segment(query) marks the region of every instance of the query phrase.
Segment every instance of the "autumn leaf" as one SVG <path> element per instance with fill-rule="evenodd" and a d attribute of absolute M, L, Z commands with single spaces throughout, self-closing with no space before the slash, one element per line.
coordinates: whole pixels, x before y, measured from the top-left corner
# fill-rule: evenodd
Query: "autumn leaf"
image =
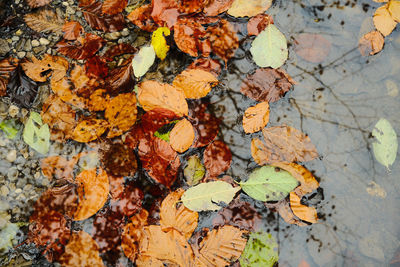
<path fill-rule="evenodd" d="M 35 8 L 47 5 L 48 4 L 52 1 L 50 0 L 27 0 L 28 5 L 32 8 Z"/>
<path fill-rule="evenodd" d="M 132 46 L 131 44 L 127 43 L 119 43 L 121 44 L 116 44 L 108 48 L 102 57 L 103 58 L 107 60 L 105 61 L 112 61 L 118 56 L 128 54 L 133 54 L 137 52 L 137 49 Z"/>
<path fill-rule="evenodd" d="M 72 86 L 71 84 L 65 76 L 64 78 L 58 81 L 55 81 L 51 80 L 51 88 L 54 93 L 63 101 L 74 106 L 79 108 L 83 108 L 86 107 L 86 99 L 83 98 L 78 96 L 74 93 L 72 91 Z"/>
<path fill-rule="evenodd" d="M 34 101 L 37 96 L 38 90 L 38 84 L 32 80 L 26 75 L 22 69 L 22 67 L 18 65 L 15 70 L 11 72 L 10 77 L 8 80 L 7 91 L 7 95 L 10 96 L 12 102 L 16 104 L 21 107 L 29 109 L 31 108 Z"/>
<path fill-rule="evenodd" d="M 106 32 L 114 32 L 122 30 L 125 26 L 125 22 L 124 18 L 122 14 L 117 14 L 113 15 L 103 14 L 102 9 L 103 4 L 99 1 L 93 1 L 87 5 L 83 6 L 83 13 L 84 17 L 87 22 L 93 29 L 100 30 Z M 112 0 L 116 2 L 118 1 Z"/>
<path fill-rule="evenodd" d="M 98 138 L 106 131 L 109 126 L 107 121 L 100 119 L 89 119 L 91 118 L 80 121 L 75 128 L 72 135 L 73 140 L 84 143 L 92 141 L 97 139 Z"/>
<path fill-rule="evenodd" d="M 151 12 L 151 16 L 155 22 L 159 25 L 166 26 L 171 29 L 176 22 L 179 15 L 178 6 L 177 1 L 173 0 L 152 0 L 152 6 L 153 8 Z"/>
<path fill-rule="evenodd" d="M 216 16 L 228 10 L 231 6 L 234 1 L 235 0 L 210 0 L 205 7 L 204 6 L 203 13 L 207 16 Z"/>
<path fill-rule="evenodd" d="M 55 177 L 55 179 L 60 179 L 72 182 L 74 177 L 73 173 L 73 169 L 76 163 L 76 161 L 72 159 L 73 160 L 67 160 L 66 158 L 59 156 L 50 156 L 43 159 L 42 159 L 40 164 L 42 172 L 44 176 L 51 180 Z"/>
<path fill-rule="evenodd" d="M 76 21 L 70 21 L 68 22 L 67 22 L 63 25 L 62 30 L 64 33 L 63 38 L 67 40 L 75 40 L 79 37 L 84 33 L 84 30 L 80 23 Z"/>
<path fill-rule="evenodd" d="M 388 9 L 392 17 L 396 22 L 400 22 L 400 1 L 396 0 L 390 0 L 388 4 Z"/>
<path fill-rule="evenodd" d="M 377 31 L 373 31 L 366 34 L 362 37 L 360 38 L 358 47 L 360 52 L 362 56 L 373 55 L 379 52 L 383 49 L 384 41 L 384 39 L 381 33 Z"/>
<path fill-rule="evenodd" d="M 26 75 L 35 81 L 40 82 L 46 82 L 47 78 L 51 76 L 53 81 L 57 81 L 61 79 L 65 76 L 67 71 L 69 67 L 68 61 L 64 58 L 59 56 L 54 56 L 47 54 L 45 54 L 44 58 L 40 60 L 33 56 L 32 55 L 31 61 L 27 60 L 23 61 L 21 65 Z"/>
<path fill-rule="evenodd" d="M 305 221 L 312 223 L 316 223 L 318 219 L 317 214 L 317 212 L 315 208 L 306 206 L 300 203 L 301 199 L 295 192 L 291 192 L 290 195 L 290 206 L 294 214 L 295 215 L 302 220 Z"/>
<path fill-rule="evenodd" d="M 106 172 L 100 169 L 98 174 L 96 169 L 92 169 L 88 170 L 84 170 L 74 179 L 78 185 L 79 203 L 78 208 L 74 216 L 74 220 L 78 221 L 87 219 L 96 213 L 104 205 L 107 200 L 109 191 L 109 181 Z"/>
<path fill-rule="evenodd" d="M 41 154 L 47 154 L 49 150 L 50 146 L 50 135 L 49 126 L 43 123 L 40 114 L 36 112 L 31 111 L 28 119 L 25 125 L 23 133 L 23 139 L 25 143 L 35 150 Z"/>
<path fill-rule="evenodd" d="M 151 32 L 157 29 L 156 25 L 151 17 L 151 13 L 153 8 L 151 4 L 145 4 L 133 10 L 127 17 L 130 21 L 141 29 L 145 31 Z"/>
<path fill-rule="evenodd" d="M 278 252 L 278 244 L 275 239 L 271 234 L 264 232 L 254 232 L 249 234 L 250 235 L 245 248 L 239 260 L 242 267 L 251 267 L 257 265 L 267 267 L 273 267 L 276 262 L 278 262 L 279 257 Z"/>
<path fill-rule="evenodd" d="M 133 176 L 138 168 L 136 156 L 133 150 L 126 145 L 121 143 L 111 143 L 109 144 L 107 143 L 101 146 L 100 153 L 100 159 L 102 163 L 103 168 L 105 169 L 108 174 L 115 176 Z"/>
<path fill-rule="evenodd" d="M 249 36 L 256 35 L 256 36 L 264 30 L 269 24 L 273 24 L 274 22 L 272 17 L 266 14 L 260 14 L 258 15 L 253 17 L 248 21 L 247 28 L 248 34 Z"/>
<path fill-rule="evenodd" d="M 267 10 L 268 10 L 272 3 L 272 0 L 234 0 L 232 6 L 228 9 L 227 13 L 232 16 L 237 17 L 246 17 L 244 16 L 251 17 L 263 13 Z"/>
<path fill-rule="evenodd" d="M 106 108 L 105 113 L 105 118 L 109 121 L 110 130 L 108 133 L 107 137 L 110 138 L 120 135 L 129 129 L 136 121 L 137 110 L 136 105 L 136 97 L 135 93 L 128 93 L 124 94 L 120 94 L 109 101 Z"/>
<path fill-rule="evenodd" d="M 173 86 L 182 90 L 185 94 L 185 98 L 201 98 L 206 96 L 211 90 L 214 86 L 218 84 L 218 81 L 214 75 L 209 72 L 203 70 L 197 69 L 190 69 L 184 71 L 176 76 L 173 82 Z"/>
<path fill-rule="evenodd" d="M 133 71 L 134 75 L 138 78 L 139 78 L 145 75 L 150 68 L 154 63 L 156 55 L 156 54 L 152 45 L 148 45 L 150 46 L 145 46 L 141 47 L 139 51 L 134 57 L 132 60 L 131 64 Z"/>
<path fill-rule="evenodd" d="M 331 43 L 325 38 L 321 34 L 302 33 L 296 37 L 296 43 L 295 50 L 296 54 L 305 60 L 314 63 L 319 63 L 323 61 L 328 55 L 330 51 L 331 47 Z"/>
<path fill-rule="evenodd" d="M 88 77 L 95 79 L 103 79 L 107 76 L 108 72 L 108 67 L 104 59 L 103 59 L 96 55 L 94 55 L 94 56 L 86 60 L 85 65 L 85 72 Z"/>
<path fill-rule="evenodd" d="M 186 179 L 187 184 L 190 186 L 197 185 L 204 176 L 206 171 L 200 160 L 198 156 L 194 155 L 192 157 L 191 155 L 187 161 L 187 165 L 184 170 L 184 175 Z"/>
<path fill-rule="evenodd" d="M 169 28 L 165 27 L 160 27 L 155 31 L 153 32 L 152 37 L 151 43 L 158 58 L 162 60 L 164 60 L 170 47 L 167 43 L 165 37 L 170 35 L 170 31 Z"/>
<path fill-rule="evenodd" d="M 27 14 L 24 16 L 24 20 L 27 25 L 33 30 L 40 33 L 43 32 L 52 32 L 58 34 L 62 34 L 62 27 L 64 23 L 64 21 L 60 16 L 59 18 L 58 14 L 53 11 L 49 9 L 42 9 L 34 13 Z"/>
<path fill-rule="evenodd" d="M 294 215 L 292 210 L 290 207 L 289 202 L 288 202 L 285 200 L 287 199 L 283 200 L 274 205 L 279 214 L 284 220 L 286 222 L 290 224 L 295 224 L 299 226 L 307 226 L 309 225 L 302 221 Z M 266 203 L 265 205 L 270 208 L 270 204 L 268 204 Z"/>
<path fill-rule="evenodd" d="M 263 102 L 251 107 L 249 107 L 245 112 L 243 118 L 243 128 L 246 133 L 253 133 L 259 131 L 266 126 L 269 120 L 269 106 L 268 102 Z"/>
<path fill-rule="evenodd" d="M 105 0 L 103 3 L 102 7 L 102 11 L 104 14 L 113 15 L 117 14 L 122 12 L 127 5 L 128 4 L 128 0 Z"/>
<path fill-rule="evenodd" d="M 220 120 L 213 115 L 209 113 L 205 112 L 206 106 L 204 105 L 199 105 L 195 110 L 191 110 L 191 114 L 190 117 L 194 118 L 190 120 L 194 128 L 196 133 L 194 147 L 201 147 L 206 146 L 212 142 L 216 137 L 219 131 Z"/>
<path fill-rule="evenodd" d="M 222 141 L 217 140 L 212 143 L 208 145 L 204 152 L 203 158 L 204 164 L 207 170 L 208 176 L 215 177 L 219 175 L 229 169 L 232 159 L 232 155 L 230 150 L 228 146 Z"/>
<path fill-rule="evenodd" d="M 382 33 L 383 36 L 388 36 L 395 28 L 397 24 L 397 23 L 392 16 L 389 10 L 388 9 L 388 4 L 385 4 L 377 9 L 374 14 L 373 19 L 374 24 L 377 30 Z"/>
<path fill-rule="evenodd" d="M 105 44 L 105 40 L 99 36 L 90 33 L 86 33 L 85 38 L 80 38 L 74 42 L 68 41 L 63 40 L 57 43 L 57 50 L 62 54 L 73 59 L 81 60 L 82 59 L 87 59 L 91 57 L 96 54 L 99 49 Z"/>
<path fill-rule="evenodd" d="M 200 53 L 204 56 L 208 56 L 211 51 L 211 44 L 208 39 L 202 40 L 206 37 L 206 32 L 203 26 L 198 22 L 193 19 L 191 19 L 184 17 L 179 17 L 174 27 L 174 39 L 177 46 L 180 50 L 189 55 L 193 57 L 197 57 Z"/>
<path fill-rule="evenodd" d="M 180 116 L 188 114 L 188 106 L 183 91 L 168 84 L 162 84 L 155 81 L 146 81 L 139 84 L 138 96 L 138 100 L 143 109 L 147 111 L 157 108 L 163 108 L 168 109 Z"/>
<path fill-rule="evenodd" d="M 10 78 L 12 72 L 17 68 L 18 64 L 18 60 L 13 58 L 6 58 L 0 61 L 0 97 L 6 95 L 7 91 L 7 85 Z"/>
<path fill-rule="evenodd" d="M 169 137 L 170 141 L 170 144 L 173 149 L 178 152 L 181 153 L 185 152 L 193 143 L 195 137 L 195 133 L 193 127 L 189 121 L 184 118 L 176 124 L 175 125 L 171 132 Z"/>
<path fill-rule="evenodd" d="M 129 91 L 130 90 L 134 87 L 135 83 L 133 75 L 133 69 L 131 65 L 130 59 L 129 62 L 125 64 L 110 70 L 108 75 L 105 80 L 107 91 L 113 94 L 121 92 Z"/>
<path fill-rule="evenodd" d="M 189 14 L 193 13 L 197 13 L 201 12 L 208 1 L 206 0 L 178 0 L 178 11 L 181 13 L 185 13 Z"/>
<path fill-rule="evenodd" d="M 169 231 L 173 229 L 181 233 L 188 241 L 191 236 L 193 232 L 197 226 L 198 217 L 198 213 L 190 210 L 182 204 L 177 208 L 177 204 L 185 191 L 182 189 L 178 189 L 167 196 L 163 201 L 161 205 L 160 212 L 160 224 L 163 231 L 165 232 Z"/>
<path fill-rule="evenodd" d="M 200 69 L 211 73 L 217 78 L 221 72 L 221 65 L 219 61 L 215 59 L 205 58 L 198 58 L 190 65 L 187 68 L 187 70 L 192 69 Z"/>
<path fill-rule="evenodd" d="M 84 67 L 76 64 L 70 73 L 70 80 L 73 84 L 74 86 L 74 93 L 78 94 L 80 96 L 87 98 L 91 95 L 95 88 L 99 86 L 99 82 L 95 79 L 93 78 L 89 78 L 86 74 Z"/>

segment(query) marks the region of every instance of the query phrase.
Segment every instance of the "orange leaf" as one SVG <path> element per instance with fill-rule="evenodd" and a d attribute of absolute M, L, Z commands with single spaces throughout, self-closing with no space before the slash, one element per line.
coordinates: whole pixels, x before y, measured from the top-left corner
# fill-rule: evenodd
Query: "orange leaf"
<path fill-rule="evenodd" d="M 105 89 L 98 89 L 91 94 L 87 106 L 88 104 L 88 109 L 91 111 L 101 111 L 105 110 L 107 106 L 110 99 L 110 97 Z"/>
<path fill-rule="evenodd" d="M 290 207 L 288 202 L 285 200 L 279 202 L 277 208 L 276 208 L 279 213 L 279 215 L 283 218 L 285 222 L 292 224 L 295 224 L 301 226 L 307 226 L 307 224 L 303 222 L 294 215 L 293 212 Z"/>
<path fill-rule="evenodd" d="M 128 0 L 105 0 L 103 3 L 102 8 L 102 12 L 105 14 L 114 15 L 119 13 L 122 12 L 127 5 L 128 4 Z"/>
<path fill-rule="evenodd" d="M 257 106 L 249 107 L 245 112 L 243 118 L 243 128 L 246 133 L 252 133 L 256 132 L 260 130 L 266 126 L 269 120 L 269 106 L 268 102 L 263 102 L 256 105 Z"/>
<path fill-rule="evenodd" d="M 34 8 L 44 6 L 50 3 L 52 1 L 50 0 L 27 0 L 28 5 L 32 8 Z"/>
<path fill-rule="evenodd" d="M 64 24 L 62 30 L 64 33 L 63 38 L 67 40 L 76 40 L 84 31 L 80 23 L 76 21 L 69 21 Z"/>
<path fill-rule="evenodd" d="M 195 137 L 195 133 L 192 124 L 186 119 L 184 118 L 178 122 L 174 127 L 170 133 L 170 144 L 173 149 L 178 152 L 181 153 L 185 152 L 193 143 Z"/>
<path fill-rule="evenodd" d="M 26 75 L 35 81 L 41 82 L 45 82 L 50 75 L 52 76 L 52 80 L 57 81 L 65 77 L 67 71 L 69 66 L 68 62 L 65 58 L 58 56 L 53 56 L 46 53 L 42 60 L 39 60 L 33 56 L 31 59 L 33 61 L 24 61 L 21 65 Z"/>
<path fill-rule="evenodd" d="M 62 100 L 67 103 L 79 108 L 85 108 L 87 100 L 79 96 L 72 92 L 72 86 L 69 80 L 65 77 L 60 80 L 59 81 L 51 80 L 51 88 L 54 93 Z"/>
<path fill-rule="evenodd" d="M 196 98 L 194 99 L 205 97 L 211 90 L 214 86 L 218 84 L 218 80 L 216 78 L 212 73 L 199 69 L 190 69 L 184 71 L 175 77 L 173 82 L 173 86 L 180 89 L 184 92 L 186 98 Z"/>
<path fill-rule="evenodd" d="M 153 8 L 151 4 L 145 4 L 133 10 L 127 17 L 130 21 L 141 29 L 145 31 L 151 32 L 157 29 L 157 27 L 151 17 L 151 13 Z"/>
<path fill-rule="evenodd" d="M 164 267 L 164 266 L 163 262 L 157 259 L 147 256 L 142 256 L 140 255 L 137 259 L 135 263 L 136 263 L 136 266 L 141 267 Z"/>
<path fill-rule="evenodd" d="M 388 4 L 385 4 L 377 9 L 374 14 L 373 19 L 374 24 L 377 30 L 383 34 L 383 36 L 387 36 L 393 31 L 397 24 L 397 23 L 392 17 L 388 9 Z"/>
<path fill-rule="evenodd" d="M 105 132 L 108 127 L 108 125 L 107 121 L 100 119 L 87 119 L 80 122 L 79 122 L 75 129 L 74 129 L 72 137 L 75 141 L 82 142 L 89 142 L 94 140 L 98 138 Z"/>
<path fill-rule="evenodd" d="M 188 106 L 183 91 L 168 84 L 162 84 L 155 81 L 146 81 L 139 84 L 138 97 L 139 102 L 145 111 L 149 111 L 156 108 L 164 108 L 172 111 L 180 116 L 187 115 L 188 113 Z"/>
<path fill-rule="evenodd" d="M 197 226 L 198 217 L 198 213 L 190 210 L 180 203 L 178 208 L 177 206 L 179 201 L 181 197 L 185 191 L 181 188 L 176 191 L 169 194 L 163 201 L 161 205 L 160 212 L 160 224 L 163 231 L 169 231 L 170 229 L 174 229 L 181 233 L 188 241 Z"/>
<path fill-rule="evenodd" d="M 316 223 L 318 219 L 317 214 L 317 212 L 315 208 L 306 206 L 301 204 L 300 202 L 301 198 L 294 192 L 290 192 L 290 206 L 294 214 L 295 215 L 302 220 L 305 221 L 312 223 Z"/>
<path fill-rule="evenodd" d="M 272 3 L 272 0 L 235 0 L 232 5 L 228 10 L 227 13 L 232 16 L 237 17 L 252 17 L 259 14 L 263 13 L 267 10 L 268 10 Z"/>
<path fill-rule="evenodd" d="M 265 144 L 260 139 L 256 138 L 253 138 L 251 142 L 251 154 L 255 162 L 260 165 L 265 165 L 269 163 L 268 159 L 269 157 L 269 153 L 267 152 L 267 148 Z"/>
<path fill-rule="evenodd" d="M 105 117 L 108 121 L 110 125 L 110 130 L 108 133 L 107 137 L 110 138 L 120 135 L 129 129 L 136 121 L 137 110 L 136 103 L 136 97 L 135 93 L 128 93 L 124 94 L 120 94 L 109 101 L 105 111 Z"/>
<path fill-rule="evenodd" d="M 360 52 L 362 56 L 373 55 L 379 52 L 383 49 L 384 41 L 384 39 L 381 33 L 377 31 L 373 31 L 366 34 L 362 37 L 360 38 L 358 47 Z"/>
<path fill-rule="evenodd" d="M 100 169 L 98 175 L 96 169 L 92 169 L 90 170 L 84 170 L 77 176 L 75 180 L 78 185 L 79 203 L 78 208 L 74 216 L 74 220 L 78 221 L 80 220 L 84 220 L 95 214 L 104 205 L 107 200 L 109 191 L 109 181 L 106 172 Z"/>

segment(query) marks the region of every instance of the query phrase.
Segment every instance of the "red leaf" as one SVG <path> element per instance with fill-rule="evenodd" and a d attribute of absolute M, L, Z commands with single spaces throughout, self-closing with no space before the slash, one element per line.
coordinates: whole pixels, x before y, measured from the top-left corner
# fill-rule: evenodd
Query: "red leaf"
<path fill-rule="evenodd" d="M 73 21 L 71 21 L 64 24 L 62 30 L 64 33 L 63 38 L 67 40 L 76 40 L 80 35 L 84 33 L 84 31 L 82 27 L 79 22 Z"/>
<path fill-rule="evenodd" d="M 221 66 L 218 60 L 213 59 L 209 58 L 197 58 L 192 64 L 187 67 L 187 69 L 201 69 L 210 72 L 216 76 L 214 77 L 218 77 L 221 72 Z"/>
<path fill-rule="evenodd" d="M 135 85 L 135 81 L 133 77 L 133 70 L 131 64 L 126 64 L 119 67 L 110 70 L 108 75 L 105 80 L 107 91 L 112 94 L 117 94 L 117 93 L 130 91 L 134 86 Z"/>
<path fill-rule="evenodd" d="M 273 24 L 273 18 L 270 16 L 266 14 L 260 14 L 258 15 L 253 17 L 248 21 L 247 28 L 248 34 L 249 36 L 253 35 L 257 35 L 266 28 L 269 24 Z"/>
<path fill-rule="evenodd" d="M 228 10 L 234 1 L 235 0 L 210 0 L 205 8 L 204 7 L 203 13 L 207 16 L 216 16 L 219 14 Z"/>
<path fill-rule="evenodd" d="M 157 24 L 161 26 L 166 26 L 170 28 L 172 28 L 175 24 L 179 15 L 177 2 L 174 0 L 152 0 L 152 4 L 153 8 L 151 14 L 152 17 Z"/>
<path fill-rule="evenodd" d="M 105 40 L 98 36 L 93 34 L 87 33 L 84 40 L 72 42 L 63 40 L 57 43 L 57 47 L 59 52 L 64 55 L 73 59 L 81 60 L 82 59 L 86 59 L 91 57 L 105 44 Z"/>
<path fill-rule="evenodd" d="M 18 60 L 13 58 L 7 58 L 0 61 L 0 96 L 2 96 L 6 95 L 7 91 L 7 85 L 10 78 L 11 73 L 15 70 L 18 65 Z"/>
<path fill-rule="evenodd" d="M 126 43 L 122 43 L 113 46 L 107 49 L 107 50 L 103 56 L 106 60 L 106 61 L 110 61 L 114 60 L 114 57 L 125 54 L 133 54 L 137 52 L 137 49 L 132 46 L 131 44 Z"/>
<path fill-rule="evenodd" d="M 229 169 L 232 159 L 232 155 L 230 150 L 228 146 L 222 141 L 217 140 L 212 143 L 205 149 L 203 157 L 204 165 L 206 168 L 209 176 L 214 177 L 219 175 Z"/>
<path fill-rule="evenodd" d="M 85 62 L 85 71 L 88 77 L 97 79 L 100 78 L 104 78 L 107 76 L 108 72 L 108 67 L 106 63 L 98 56 L 94 56 L 90 58 Z"/>
<path fill-rule="evenodd" d="M 157 29 L 157 27 L 151 17 L 151 13 L 153 9 L 152 5 L 148 4 L 147 4 L 133 10 L 127 17 L 130 21 L 141 29 L 146 31 L 151 32 Z"/>
<path fill-rule="evenodd" d="M 88 23 L 93 29 L 100 30 L 106 32 L 113 32 L 122 30 L 125 26 L 125 22 L 124 18 L 122 14 L 111 15 L 103 14 L 102 11 L 102 3 L 98 1 L 91 3 L 83 8 L 83 14 L 85 19 Z"/>
<path fill-rule="evenodd" d="M 119 13 L 122 12 L 127 5 L 128 4 L 128 0 L 106 0 L 103 2 L 102 11 L 105 14 L 114 15 Z"/>
<path fill-rule="evenodd" d="M 121 197 L 118 201 L 111 201 L 111 209 L 115 212 L 121 213 L 123 215 L 127 217 L 130 217 L 141 210 L 142 208 L 142 201 L 144 197 L 144 195 L 142 191 L 131 183 L 125 186 L 124 191 Z"/>
<path fill-rule="evenodd" d="M 180 13 L 184 13 L 188 14 L 193 13 L 197 13 L 201 12 L 206 4 L 207 4 L 208 0 L 177 0 L 178 4 L 178 9 Z"/>

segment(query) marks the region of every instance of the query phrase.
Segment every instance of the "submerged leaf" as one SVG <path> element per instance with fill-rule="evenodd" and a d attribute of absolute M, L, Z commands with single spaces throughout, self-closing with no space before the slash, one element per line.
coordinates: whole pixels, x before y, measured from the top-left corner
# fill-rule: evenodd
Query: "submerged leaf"
<path fill-rule="evenodd" d="M 136 103 L 136 97 L 135 93 L 128 93 L 124 94 L 120 94 L 109 101 L 105 110 L 105 117 L 109 123 L 110 127 L 107 137 L 112 138 L 120 135 L 132 127 L 136 121 L 137 110 Z"/>
<path fill-rule="evenodd" d="M 107 121 L 100 119 L 86 119 L 78 123 L 73 132 L 72 137 L 75 141 L 82 142 L 82 143 L 89 142 L 95 140 L 101 136 L 107 129 L 108 125 Z"/>
<path fill-rule="evenodd" d="M 372 130 L 372 134 L 376 139 L 376 141 L 372 143 L 372 146 L 375 157 L 379 163 L 380 163 L 388 169 L 394 162 L 396 158 L 398 146 L 397 135 L 395 131 L 391 125 L 389 121 L 382 117 L 376 124 L 374 129 Z"/>
<path fill-rule="evenodd" d="M 27 14 L 24 16 L 24 20 L 27 25 L 32 29 L 37 32 L 41 33 L 42 32 L 53 32 L 57 34 L 61 34 L 64 21 L 61 17 L 57 16 L 59 15 L 53 11 L 49 9 L 42 9 L 34 13 Z"/>
<path fill-rule="evenodd" d="M 148 46 L 141 47 L 139 51 L 132 60 L 131 64 L 133 69 L 134 75 L 138 78 L 139 78 L 146 74 L 146 73 L 150 68 L 153 64 L 155 59 L 156 54 L 153 47 L 152 45 Z"/>
<path fill-rule="evenodd" d="M 229 148 L 223 141 L 218 140 L 208 145 L 204 152 L 203 158 L 204 164 L 207 170 L 209 176 L 216 177 L 229 169 L 232 159 L 232 154 Z"/>
<path fill-rule="evenodd" d="M 267 10 L 268 10 L 272 3 L 272 0 L 234 0 L 232 6 L 228 9 L 227 13 L 232 16 L 237 17 L 246 17 L 244 16 L 251 17 L 263 13 Z"/>
<path fill-rule="evenodd" d="M 0 130 L 3 131 L 7 138 L 12 139 L 14 139 L 19 131 L 19 126 L 16 122 L 15 120 L 2 120 L 0 124 Z"/>
<path fill-rule="evenodd" d="M 331 47 L 331 43 L 325 38 L 319 34 L 303 33 L 296 37 L 296 43 L 295 50 L 296 54 L 305 60 L 314 63 L 319 63 L 323 61 L 328 55 L 330 51 Z"/>
<path fill-rule="evenodd" d="M 218 84 L 218 81 L 214 75 L 209 72 L 203 70 L 197 69 L 190 69 L 184 71 L 175 77 L 173 84 L 174 87 L 179 88 L 185 93 L 185 98 L 201 98 L 206 96 L 211 90 L 214 86 Z"/>
<path fill-rule="evenodd" d="M 249 107 L 245 112 L 243 118 L 243 128 L 246 133 L 253 133 L 259 131 L 266 126 L 269 120 L 269 106 L 268 102 L 263 102 L 256 105 L 257 106 Z"/>
<path fill-rule="evenodd" d="M 254 232 L 250 234 L 250 235 L 245 248 L 239 260 L 242 267 L 262 266 L 265 267 L 273 267 L 276 262 L 278 262 L 279 257 L 278 254 L 278 245 L 275 239 L 271 234 L 264 232 Z"/>
<path fill-rule="evenodd" d="M 187 161 L 187 165 L 185 169 L 184 170 L 184 175 L 186 179 L 187 185 L 192 186 L 198 184 L 205 174 L 205 169 L 201 162 L 201 161 L 198 156 L 194 155 L 192 157 L 191 155 Z"/>
<path fill-rule="evenodd" d="M 50 144 L 50 133 L 48 124 L 43 124 L 40 114 L 32 111 L 26 124 L 23 133 L 23 139 L 27 144 L 38 152 L 42 154 L 47 154 L 49 150 Z"/>

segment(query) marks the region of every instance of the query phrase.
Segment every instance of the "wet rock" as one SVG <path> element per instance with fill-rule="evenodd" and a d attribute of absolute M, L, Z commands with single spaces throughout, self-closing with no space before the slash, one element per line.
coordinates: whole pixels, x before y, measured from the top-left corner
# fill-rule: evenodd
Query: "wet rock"
<path fill-rule="evenodd" d="M 10 51 L 10 49 L 9 45 L 7 41 L 3 39 L 0 39 L 0 56 L 4 56 L 6 54 Z"/>
<path fill-rule="evenodd" d="M 66 9 L 66 14 L 70 15 L 75 14 L 76 11 L 74 11 L 76 10 L 71 7 L 69 5 Z"/>
<path fill-rule="evenodd" d="M 20 38 L 18 36 L 14 36 L 10 39 L 14 42 L 17 42 Z"/>
<path fill-rule="evenodd" d="M 16 105 L 11 105 L 8 110 L 8 114 L 12 117 L 16 117 L 18 115 L 19 111 L 19 107 L 15 106 Z"/>
<path fill-rule="evenodd" d="M 121 31 L 121 35 L 125 37 L 129 35 L 129 29 L 128 28 L 125 28 Z"/>
<path fill-rule="evenodd" d="M 20 29 L 18 29 L 15 33 L 15 35 L 19 36 L 22 35 L 23 31 Z"/>
<path fill-rule="evenodd" d="M 31 42 L 30 40 L 26 40 L 24 47 L 24 51 L 31 51 L 32 47 Z"/>
<path fill-rule="evenodd" d="M 46 47 L 44 46 L 37 46 L 39 47 L 35 47 L 34 46 L 33 51 L 35 54 L 40 54 L 46 50 Z"/>
<path fill-rule="evenodd" d="M 31 45 L 34 47 L 38 47 L 40 44 L 38 40 L 32 40 Z"/>
<path fill-rule="evenodd" d="M 45 38 L 43 38 L 43 37 L 39 39 L 39 43 L 42 45 L 46 45 L 50 44 L 50 41 Z"/>
<path fill-rule="evenodd" d="M 15 181 L 18 177 L 19 173 L 16 167 L 12 167 L 8 170 L 7 177 L 9 181 Z M 14 186 L 15 188 L 15 185 Z"/>
<path fill-rule="evenodd" d="M 12 162 L 14 162 L 15 161 L 17 157 L 17 153 L 15 149 L 11 150 L 10 150 L 7 155 L 6 157 L 7 161 Z"/>
<path fill-rule="evenodd" d="M 16 50 L 19 51 L 23 50 L 24 45 L 25 47 L 26 40 L 24 39 L 20 39 L 17 43 L 15 47 Z"/>
<path fill-rule="evenodd" d="M 9 190 L 7 186 L 5 185 L 3 185 L 0 189 L 0 195 L 3 197 L 7 197 L 8 193 L 9 195 Z"/>
<path fill-rule="evenodd" d="M 26 54 L 26 52 L 22 51 L 21 52 L 17 52 L 17 57 L 20 59 L 24 58 Z"/>
<path fill-rule="evenodd" d="M 114 40 L 118 39 L 121 35 L 121 33 L 119 32 L 114 32 L 110 33 L 106 33 L 105 35 L 105 38 L 109 40 Z"/>

